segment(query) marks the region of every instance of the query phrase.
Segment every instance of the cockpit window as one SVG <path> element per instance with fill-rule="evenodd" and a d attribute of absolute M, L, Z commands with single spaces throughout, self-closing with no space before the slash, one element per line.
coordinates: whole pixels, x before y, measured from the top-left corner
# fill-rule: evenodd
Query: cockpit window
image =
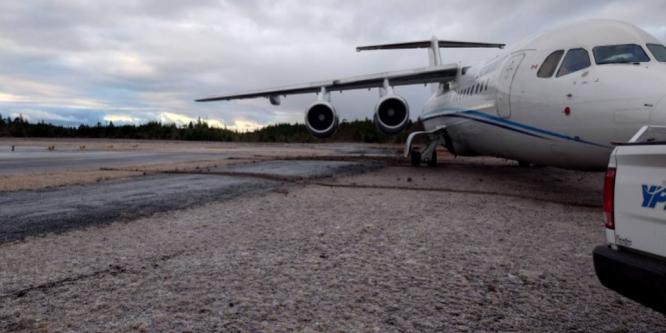
<path fill-rule="evenodd" d="M 624 44 L 622 45 L 618 45 L 598 46 L 593 48 L 593 52 L 596 64 L 601 65 L 601 64 L 622 63 L 631 63 L 648 62 L 650 59 L 644 51 L 643 48 L 635 44 Z"/>
<path fill-rule="evenodd" d="M 568 50 L 557 73 L 557 77 L 569 74 L 588 67 L 591 65 L 589 54 L 585 49 L 581 48 L 576 48 Z"/>
<path fill-rule="evenodd" d="M 545 59 L 543 63 L 540 67 L 537 73 L 537 77 L 542 78 L 550 78 L 554 74 L 557 67 L 564 53 L 564 50 L 559 50 L 552 53 Z"/>
<path fill-rule="evenodd" d="M 666 48 L 664 45 L 656 44 L 647 44 L 647 46 L 650 51 L 656 60 L 660 62 L 666 62 Z"/>

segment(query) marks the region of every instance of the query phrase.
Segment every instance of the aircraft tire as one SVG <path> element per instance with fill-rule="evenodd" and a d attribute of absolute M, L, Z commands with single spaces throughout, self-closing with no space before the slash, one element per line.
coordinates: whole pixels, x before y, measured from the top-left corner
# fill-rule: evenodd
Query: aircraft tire
<path fill-rule="evenodd" d="M 417 151 L 413 150 L 410 152 L 411 166 L 414 167 L 419 167 L 421 164 L 421 153 Z"/>
<path fill-rule="evenodd" d="M 437 165 L 437 154 L 436 150 L 433 150 L 431 158 L 427 163 L 428 167 L 436 167 Z"/>
<path fill-rule="evenodd" d="M 524 161 L 518 161 L 518 166 L 521 168 L 529 168 L 531 165 L 531 163 Z"/>

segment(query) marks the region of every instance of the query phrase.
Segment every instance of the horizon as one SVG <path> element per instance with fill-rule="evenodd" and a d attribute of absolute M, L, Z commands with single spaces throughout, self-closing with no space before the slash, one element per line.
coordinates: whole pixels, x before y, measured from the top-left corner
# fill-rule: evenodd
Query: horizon
<path fill-rule="evenodd" d="M 158 119 L 148 120 L 144 122 L 130 123 L 115 123 L 111 120 L 103 121 L 98 121 L 97 123 L 61 124 L 50 122 L 44 119 L 34 122 L 20 114 L 13 116 L 6 116 L 0 113 L 0 124 L 4 121 L 7 123 L 14 122 L 18 119 L 30 125 L 41 124 L 62 128 L 75 129 L 83 126 L 92 127 L 114 127 L 131 126 L 138 127 L 154 123 L 164 127 L 175 126 L 180 129 L 199 124 L 203 124 L 211 128 L 232 131 L 238 133 L 250 133 L 260 131 L 269 127 L 284 126 L 304 126 L 304 122 L 280 122 L 267 124 L 253 129 L 243 129 L 229 128 L 225 126 L 219 127 L 219 123 L 210 121 L 202 118 L 198 118 L 186 123 L 164 122 Z M 345 118 L 340 120 L 340 124 L 347 124 L 368 122 L 372 122 L 371 118 L 366 117 L 349 120 Z"/>

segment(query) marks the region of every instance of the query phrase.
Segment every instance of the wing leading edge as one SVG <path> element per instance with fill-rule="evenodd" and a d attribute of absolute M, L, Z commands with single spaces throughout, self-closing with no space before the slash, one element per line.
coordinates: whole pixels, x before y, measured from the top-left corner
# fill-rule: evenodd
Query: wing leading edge
<path fill-rule="evenodd" d="M 386 72 L 332 80 L 308 83 L 263 90 L 249 91 L 240 93 L 197 99 L 196 102 L 205 102 L 264 97 L 269 98 L 272 102 L 276 97 L 289 95 L 311 93 L 318 93 L 323 90 L 328 91 L 341 91 L 359 89 L 379 88 L 383 87 L 386 80 L 390 86 L 394 86 L 435 83 L 444 83 L 455 79 L 458 69 L 458 64 L 446 64 L 421 68 L 390 72 Z"/>

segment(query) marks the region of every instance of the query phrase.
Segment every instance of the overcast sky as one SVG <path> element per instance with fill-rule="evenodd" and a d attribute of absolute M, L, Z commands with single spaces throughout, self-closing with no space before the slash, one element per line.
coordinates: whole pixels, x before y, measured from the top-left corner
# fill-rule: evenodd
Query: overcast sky
<path fill-rule="evenodd" d="M 549 30 L 557 25 L 590 18 L 612 18 L 627 21 L 642 27 L 662 41 L 666 40 L 666 1 L 441 1 L 335 1 L 109 0 L 52 0 L 11 0 L 0 2 L 0 113 L 5 117 L 22 115 L 30 120 L 72 125 L 112 121 L 116 123 L 139 123 L 152 120 L 182 124 L 200 117 L 215 125 L 243 129 L 279 122 L 301 122 L 305 108 L 315 99 L 314 95 L 288 97 L 281 106 L 272 106 L 264 99 L 200 104 L 191 101 L 196 98 L 261 88 L 428 65 L 426 50 L 381 51 L 357 53 L 353 50 L 357 45 L 427 39 L 434 35 L 442 39 L 513 43 L 539 31 Z M 341 119 L 370 118 L 378 92 L 358 91 L 332 95 Z M 442 52 L 443 62 L 473 62 L 495 54 L 496 50 L 446 50 Z M 408 87 L 397 91 L 408 99 L 414 115 L 418 113 L 429 93 L 425 87 Z"/>

